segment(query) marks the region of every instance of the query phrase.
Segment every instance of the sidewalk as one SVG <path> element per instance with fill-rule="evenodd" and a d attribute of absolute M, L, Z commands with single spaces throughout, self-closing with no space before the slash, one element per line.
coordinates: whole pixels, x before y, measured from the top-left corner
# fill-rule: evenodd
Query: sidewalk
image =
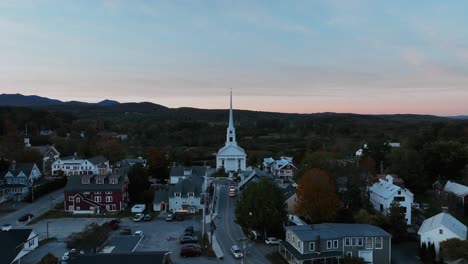
<path fill-rule="evenodd" d="M 208 234 L 209 239 L 213 238 L 212 239 L 212 241 L 210 240 L 211 245 L 212 245 L 212 249 L 218 259 L 223 259 L 224 255 L 224 254 L 216 238 L 216 236 L 214 233 L 212 237 L 211 234 L 211 232 L 206 233 Z"/>

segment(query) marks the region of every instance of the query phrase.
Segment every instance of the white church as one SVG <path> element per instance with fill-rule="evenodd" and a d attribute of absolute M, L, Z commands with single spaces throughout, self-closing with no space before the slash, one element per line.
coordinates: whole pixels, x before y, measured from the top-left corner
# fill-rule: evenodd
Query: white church
<path fill-rule="evenodd" d="M 238 145 L 236 141 L 236 137 L 233 117 L 232 102 L 232 92 L 231 90 L 230 97 L 229 123 L 227 130 L 225 146 L 220 149 L 216 155 L 216 169 L 224 169 L 225 172 L 236 172 L 240 170 L 246 170 L 246 156 L 245 150 Z"/>

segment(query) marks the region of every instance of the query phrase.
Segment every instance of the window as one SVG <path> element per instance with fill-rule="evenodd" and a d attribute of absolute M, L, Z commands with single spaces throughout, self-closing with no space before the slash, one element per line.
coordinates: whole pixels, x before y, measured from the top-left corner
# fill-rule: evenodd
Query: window
<path fill-rule="evenodd" d="M 291 240 L 291 233 L 289 232 L 287 232 L 287 241 Z"/>
<path fill-rule="evenodd" d="M 73 201 L 74 198 L 71 196 L 69 196 L 68 200 L 71 201 Z"/>
<path fill-rule="evenodd" d="M 103 184 L 104 182 L 104 180 L 102 179 L 96 179 L 96 183 L 99 184 Z"/>
<path fill-rule="evenodd" d="M 94 198 L 95 202 L 101 202 L 101 197 L 99 196 L 95 196 Z"/>
<path fill-rule="evenodd" d="M 399 195 L 401 195 L 401 191 L 399 189 L 398 194 Z"/>
<path fill-rule="evenodd" d="M 356 246 L 357 239 L 353 237 L 352 239 L 351 237 L 351 244 L 352 246 Z"/>
<path fill-rule="evenodd" d="M 175 197 L 181 197 L 181 193 L 179 192 L 175 192 Z"/>
<path fill-rule="evenodd" d="M 358 238 L 358 246 L 363 246 L 363 238 Z"/>
<path fill-rule="evenodd" d="M 115 211 L 116 209 L 116 205 L 114 204 L 112 204 L 112 210 Z"/>
<path fill-rule="evenodd" d="M 301 249 L 301 242 L 299 239 L 297 242 L 297 248 L 300 249 Z"/>
<path fill-rule="evenodd" d="M 102 193 L 100 192 L 95 192 L 96 195 L 100 195 Z"/>
<path fill-rule="evenodd" d="M 193 192 L 189 192 L 188 195 L 188 197 L 194 197 L 194 193 Z"/>
<path fill-rule="evenodd" d="M 375 237 L 375 248 L 378 249 L 382 249 L 383 246 L 382 239 L 381 237 L 377 237 L 376 239 Z"/>
<path fill-rule="evenodd" d="M 79 208 L 77 205 L 76 210 L 80 210 L 80 206 Z"/>
<path fill-rule="evenodd" d="M 35 239 L 33 239 L 28 242 L 29 247 L 33 247 L 35 244 Z"/>
<path fill-rule="evenodd" d="M 443 230 L 441 229 L 439 229 L 439 234 L 443 234 Z"/>
<path fill-rule="evenodd" d="M 332 241 L 333 240 L 327 240 L 327 249 L 331 249 L 333 245 L 331 244 L 333 244 Z"/>
<path fill-rule="evenodd" d="M 77 197 L 76 199 L 76 203 L 80 203 L 80 197 Z"/>
<path fill-rule="evenodd" d="M 339 245 L 338 240 L 334 240 L 333 243 L 333 248 L 336 249 L 340 246 Z"/>
<path fill-rule="evenodd" d="M 112 192 L 105 192 L 105 194 L 112 194 Z"/>
<path fill-rule="evenodd" d="M 112 196 L 106 196 L 106 202 L 112 202 Z"/>
<path fill-rule="evenodd" d="M 310 242 L 309 245 L 309 250 L 311 251 L 315 251 L 315 243 L 314 242 Z"/>
<path fill-rule="evenodd" d="M 350 239 L 351 238 L 347 237 L 345 239 L 345 246 L 350 246 Z"/>
<path fill-rule="evenodd" d="M 69 205 L 69 211 L 73 211 L 74 209 L 73 205 Z"/>
<path fill-rule="evenodd" d="M 371 237 L 367 237 L 365 240 L 365 245 L 366 249 L 372 249 L 373 247 L 373 242 Z"/>
<path fill-rule="evenodd" d="M 83 192 L 83 194 L 88 195 L 91 193 L 89 192 Z"/>
<path fill-rule="evenodd" d="M 295 236 L 293 236 L 292 239 L 293 245 L 295 242 Z"/>
<path fill-rule="evenodd" d="M 351 251 L 347 251 L 346 254 L 347 257 L 352 257 L 352 252 Z"/>
<path fill-rule="evenodd" d="M 83 179 L 82 182 L 82 184 L 90 184 L 90 180 L 88 179 Z"/>

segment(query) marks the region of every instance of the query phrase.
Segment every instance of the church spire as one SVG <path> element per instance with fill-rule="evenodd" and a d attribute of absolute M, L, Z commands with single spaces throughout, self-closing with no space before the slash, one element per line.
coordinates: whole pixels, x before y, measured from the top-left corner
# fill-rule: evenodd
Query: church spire
<path fill-rule="evenodd" d="M 229 124 L 227 130 L 227 134 L 226 145 L 229 144 L 236 144 L 236 140 L 234 124 L 233 118 L 232 101 L 232 90 L 231 88 L 230 95 L 230 101 L 229 120 Z"/>

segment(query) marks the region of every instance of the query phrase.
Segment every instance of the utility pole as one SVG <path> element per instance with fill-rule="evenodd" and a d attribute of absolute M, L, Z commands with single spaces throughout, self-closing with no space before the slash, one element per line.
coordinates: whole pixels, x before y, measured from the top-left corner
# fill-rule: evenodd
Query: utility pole
<path fill-rule="evenodd" d="M 206 191 L 207 183 L 207 169 L 205 172 L 204 187 L 204 191 L 203 196 L 204 194 L 203 205 L 203 222 L 202 233 L 203 239 L 205 234 L 206 216 L 206 205 L 207 195 Z"/>
<path fill-rule="evenodd" d="M 34 178 L 31 178 L 32 184 L 32 192 L 31 190 L 32 194 L 31 197 L 32 199 L 31 200 L 33 203 L 34 199 Z"/>
<path fill-rule="evenodd" d="M 51 222 L 47 222 L 46 224 L 47 228 L 47 239 L 49 239 L 49 223 Z"/>

